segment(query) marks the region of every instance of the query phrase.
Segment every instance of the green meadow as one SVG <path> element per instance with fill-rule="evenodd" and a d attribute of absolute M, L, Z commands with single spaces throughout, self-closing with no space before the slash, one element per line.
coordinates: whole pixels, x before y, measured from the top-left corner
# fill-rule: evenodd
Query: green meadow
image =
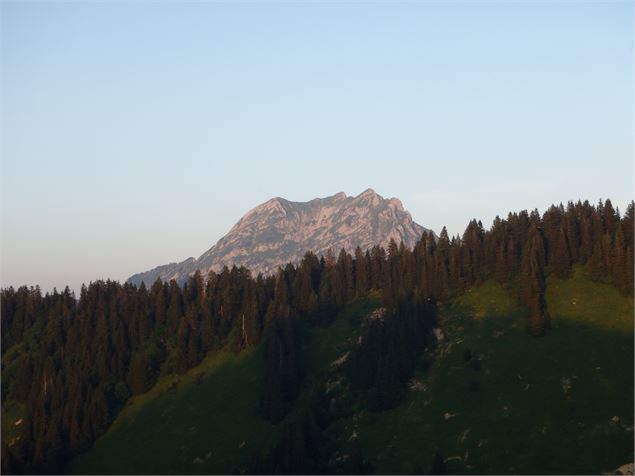
<path fill-rule="evenodd" d="M 415 377 L 416 386 L 398 408 L 382 413 L 360 413 L 343 423 L 351 434 L 355 432 L 377 473 L 411 473 L 429 470 L 435 451 L 447 460 L 448 473 L 563 473 L 583 474 L 607 472 L 633 460 L 633 302 L 611 286 L 592 282 L 578 268 L 571 279 L 564 281 L 551 278 L 548 283 L 547 299 L 553 327 L 544 338 L 532 338 L 526 332 L 525 315 L 508 293 L 494 283 L 487 283 L 441 308 L 441 324 L 446 339 L 429 359 L 433 363 L 428 371 L 420 369 Z M 467 362 L 465 353 L 469 350 L 473 357 Z"/>
<path fill-rule="evenodd" d="M 439 308 L 439 320 L 445 336 L 439 346 L 424 353 L 402 404 L 391 410 L 374 414 L 355 404 L 355 411 L 333 423 L 342 446 L 355 439 L 376 473 L 427 473 L 437 451 L 446 461 L 448 473 L 569 473 L 582 474 L 607 472 L 633 460 L 633 350 L 633 302 L 608 285 L 593 282 L 577 267 L 573 277 L 564 281 L 548 278 L 547 299 L 552 327 L 544 338 L 532 338 L 526 332 L 525 314 L 508 291 L 490 281 Z M 230 473 L 240 470 L 255 454 L 263 454 L 274 445 L 283 423 L 272 425 L 256 414 L 261 386 L 262 349 L 256 349 L 236 355 L 225 351 L 208 356 L 202 364 L 184 375 L 164 377 L 150 392 L 131 399 L 108 432 L 87 452 L 77 457 L 66 467 L 67 472 L 79 474 L 114 473 Z M 308 373 L 296 407 L 301 408 L 319 377 L 332 371 L 331 363 L 354 346 L 362 321 L 381 301 L 376 297 L 358 301 L 342 312 L 328 328 L 309 328 L 305 353 Z"/>
<path fill-rule="evenodd" d="M 97 441 L 92 449 L 76 458 L 66 468 L 68 472 L 83 474 L 142 473 L 231 473 L 237 461 L 247 458 L 275 442 L 276 428 L 256 415 L 260 386 L 260 349 L 237 354 L 222 352 L 209 356 L 196 368 L 184 375 L 164 378 L 149 392 L 131 399 L 107 433 Z"/>

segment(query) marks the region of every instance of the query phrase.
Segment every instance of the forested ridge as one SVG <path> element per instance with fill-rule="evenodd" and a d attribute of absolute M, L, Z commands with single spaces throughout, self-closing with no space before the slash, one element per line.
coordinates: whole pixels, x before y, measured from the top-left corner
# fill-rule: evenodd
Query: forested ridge
<path fill-rule="evenodd" d="M 266 419 L 278 423 L 290 412 L 303 382 L 303 360 L 298 323 L 327 327 L 339 309 L 374 290 L 381 290 L 389 318 L 368 325 L 362 342 L 348 364 L 354 391 L 363 392 L 369 408 L 379 411 L 397 404 L 426 333 L 434 323 L 434 302 L 448 300 L 491 278 L 510 288 L 528 309 L 527 329 L 535 337 L 549 332 L 549 312 L 545 303 L 545 278 L 550 273 L 566 279 L 575 263 L 587 265 L 594 279 L 609 282 L 631 297 L 633 293 L 633 202 L 621 217 L 608 200 L 593 206 L 586 202 L 550 207 L 542 216 L 536 211 L 509 214 L 506 219 L 496 218 L 489 231 L 477 220 L 470 221 L 463 235 L 450 238 L 444 228 L 438 238 L 425 233 L 412 251 L 391 241 L 387 251 L 379 247 L 320 258 L 309 252 L 298 266 L 288 265 L 274 276 L 253 278 L 245 268 L 226 269 L 204 276 L 196 272 L 184 286 L 158 281 L 147 287 L 100 280 L 82 288 L 78 299 L 68 288 L 43 295 L 38 288 L 2 289 L 2 403 L 21 402 L 27 408 L 19 437 L 2 442 L 2 473 L 59 472 L 67 458 L 86 449 L 108 428 L 130 395 L 146 392 L 161 375 L 184 372 L 197 365 L 208 352 L 228 347 L 237 352 L 263 343 L 265 351 L 264 385 L 258 411 Z M 279 468 L 271 462 L 256 462 L 253 466 L 264 471 Z"/>

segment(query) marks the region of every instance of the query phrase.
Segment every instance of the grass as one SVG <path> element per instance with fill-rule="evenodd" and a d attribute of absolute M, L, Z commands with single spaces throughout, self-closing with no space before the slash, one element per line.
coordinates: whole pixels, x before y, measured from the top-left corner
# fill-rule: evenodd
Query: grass
<path fill-rule="evenodd" d="M 363 317 L 382 304 L 380 295 L 376 295 L 369 298 L 356 301 L 350 306 L 339 314 L 333 323 L 329 327 L 311 329 L 307 350 L 307 368 L 309 376 L 322 370 L 340 356 L 350 345 L 355 333 L 359 330 Z"/>
<path fill-rule="evenodd" d="M 106 434 L 87 452 L 73 459 L 66 468 L 66 472 L 76 474 L 168 473 L 183 474 L 228 474 L 240 469 L 256 454 L 263 454 L 276 443 L 279 432 L 285 421 L 273 426 L 257 414 L 257 406 L 261 394 L 262 348 L 257 348 L 237 355 L 227 352 L 211 354 L 198 366 L 182 376 L 168 376 L 163 378 L 147 393 L 132 398 Z M 350 338 L 363 316 L 379 304 L 379 297 L 358 301 L 342 312 L 328 328 L 312 329 L 307 341 L 306 354 L 308 375 L 293 412 L 300 411 L 308 399 L 311 388 L 319 373 L 338 357 L 346 340 Z"/>
<path fill-rule="evenodd" d="M 362 410 L 334 423 L 343 443 L 356 437 L 375 472 L 396 474 L 428 471 L 436 451 L 447 459 L 448 472 L 482 474 L 518 473 L 533 474 L 550 473 L 589 474 L 610 471 L 633 460 L 633 349 L 633 300 L 620 295 L 614 287 L 593 282 L 577 267 L 571 280 L 548 279 L 547 297 L 553 327 L 543 338 L 531 338 L 526 331 L 526 313 L 509 293 L 491 281 L 440 307 L 440 325 L 447 337 L 434 353 L 425 354 L 429 369 L 418 368 L 414 377 L 420 388 L 409 391 L 401 406 L 377 414 Z M 272 447 L 284 422 L 273 426 L 256 414 L 261 382 L 262 351 L 257 349 L 238 355 L 223 352 L 209 356 L 200 366 L 181 377 L 163 378 L 149 393 L 133 398 L 107 434 L 86 453 L 74 459 L 66 469 L 73 473 L 230 473 L 244 467 L 251 457 Z M 315 382 L 353 344 L 363 317 L 380 304 L 379 296 L 356 302 L 338 316 L 329 327 L 310 329 L 305 351 L 308 374 L 294 412 L 301 411 Z M 476 369 L 463 358 L 469 348 L 481 367 Z"/>
<path fill-rule="evenodd" d="M 105 436 L 99 439 L 91 450 L 75 458 L 66 469 L 69 473 L 82 474 L 155 473 L 231 473 L 239 460 L 247 459 L 275 441 L 276 428 L 256 414 L 261 382 L 260 373 L 260 349 L 235 355 L 228 352 L 221 352 L 210 356 L 200 365 L 183 376 L 163 378 L 149 393 L 132 398 Z"/>
<path fill-rule="evenodd" d="M 23 427 L 27 412 L 26 405 L 12 400 L 8 400 L 2 404 L 2 419 L 1 423 L 2 439 L 7 442 L 11 447 L 14 443 L 16 438 L 21 437 Z M 16 423 L 20 421 L 20 419 L 24 420 L 20 424 L 16 426 Z"/>
<path fill-rule="evenodd" d="M 494 283 L 487 283 L 441 308 L 441 323 L 447 336 L 431 368 L 425 372 L 419 369 L 415 378 L 425 385 L 425 390 L 411 391 L 403 404 L 393 410 L 377 414 L 362 412 L 341 423 L 344 431 L 356 432 L 364 452 L 379 473 L 409 473 L 429 470 L 435 451 L 447 458 L 449 473 L 566 473 L 585 474 L 609 471 L 633 460 L 633 301 L 619 294 L 613 287 L 592 282 L 578 268 L 573 277 L 565 281 L 549 279 L 547 296 L 553 327 L 545 338 L 532 338 L 525 331 L 525 313 L 505 291 Z M 481 368 L 475 371 L 462 357 L 467 349 L 476 352 Z M 455 415 L 446 420 L 445 413 Z"/>

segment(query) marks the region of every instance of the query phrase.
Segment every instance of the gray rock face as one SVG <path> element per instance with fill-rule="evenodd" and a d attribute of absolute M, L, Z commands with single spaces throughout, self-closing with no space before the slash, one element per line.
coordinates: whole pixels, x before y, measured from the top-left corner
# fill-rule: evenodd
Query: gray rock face
<path fill-rule="evenodd" d="M 239 220 L 225 236 L 197 259 L 190 258 L 182 262 L 165 265 L 131 276 L 127 281 L 137 285 L 144 281 L 148 287 L 158 278 L 167 281 L 174 279 L 181 283 L 197 270 L 205 274 L 210 270 L 219 271 L 225 266 L 246 266 L 255 276 L 259 273 L 268 274 L 289 262 L 298 263 L 307 251 L 312 251 L 318 256 L 326 254 L 330 248 L 336 256 L 342 248 L 352 253 L 358 245 L 363 251 L 375 245 L 387 246 L 391 239 L 412 248 L 426 229 L 414 222 L 399 200 L 395 198 L 386 199 L 369 189 L 355 197 L 348 197 L 342 192 L 326 198 L 317 198 L 307 202 L 293 202 L 277 197 L 266 202 L 251 210 Z"/>

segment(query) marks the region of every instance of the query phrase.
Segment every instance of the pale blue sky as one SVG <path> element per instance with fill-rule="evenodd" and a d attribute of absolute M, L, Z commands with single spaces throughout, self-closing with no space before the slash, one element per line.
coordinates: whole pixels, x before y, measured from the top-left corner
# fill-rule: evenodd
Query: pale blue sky
<path fill-rule="evenodd" d="M 354 196 L 370 186 L 385 197 L 398 196 L 417 222 L 438 231 L 446 224 L 451 233 L 460 233 L 473 216 L 490 225 L 494 215 L 571 200 L 610 198 L 622 209 L 633 196 L 633 9 L 631 2 L 544 2 L 272 3 L 88 2 L 2 2 L 2 286 L 39 283 L 46 290 L 108 277 L 123 280 L 133 273 L 203 253 L 249 209 L 276 195 L 300 202 L 342 191 Z"/>

